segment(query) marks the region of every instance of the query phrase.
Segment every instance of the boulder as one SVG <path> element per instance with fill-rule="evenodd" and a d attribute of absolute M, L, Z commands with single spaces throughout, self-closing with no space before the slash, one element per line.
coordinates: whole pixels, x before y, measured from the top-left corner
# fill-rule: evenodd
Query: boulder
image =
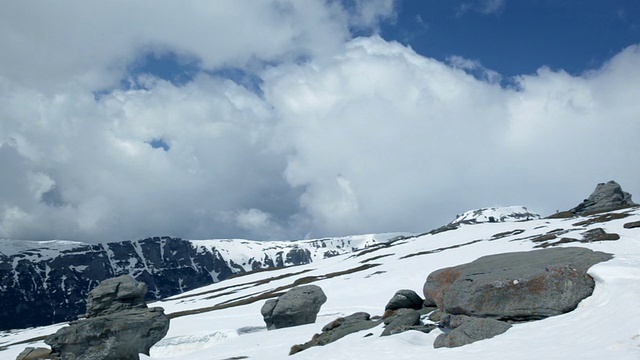
<path fill-rule="evenodd" d="M 126 310 L 108 315 L 73 322 L 67 327 L 62 328 L 45 340 L 46 344 L 50 345 L 54 354 L 60 354 L 63 359 L 108 360 L 139 360 L 139 353 L 149 355 L 149 349 L 166 335 L 169 327 L 169 320 L 162 308 L 155 308 Z"/>
<path fill-rule="evenodd" d="M 477 341 L 494 337 L 507 331 L 512 326 L 505 322 L 489 318 L 465 317 L 460 317 L 449 320 L 455 323 L 455 328 L 449 332 L 441 334 L 434 340 L 434 348 L 447 347 L 459 347 Z"/>
<path fill-rule="evenodd" d="M 122 276 L 106 280 L 90 292 L 86 318 L 71 323 L 46 339 L 45 343 L 51 346 L 52 358 L 94 360 L 139 360 L 139 352 L 148 355 L 150 347 L 156 343 L 165 336 L 169 328 L 169 319 L 160 307 L 148 308 L 144 300 L 146 285 L 136 281 L 128 276 Z"/>
<path fill-rule="evenodd" d="M 583 215 L 591 213 L 607 211 L 638 205 L 631 200 L 631 194 L 623 191 L 618 183 L 614 181 L 610 181 L 606 183 L 599 183 L 591 195 L 581 203 L 568 211 L 574 214 Z"/>
<path fill-rule="evenodd" d="M 593 280 L 586 272 L 594 264 L 611 259 L 613 255 L 584 248 L 568 247 L 492 255 L 482 257 L 470 263 L 435 271 L 428 276 L 423 289 L 425 297 L 434 300 L 439 309 L 449 314 L 458 314 L 482 317 L 490 317 L 500 320 L 510 320 L 519 321 L 540 319 L 565 313 L 576 308 L 579 302 L 591 294 L 595 285 Z"/>
<path fill-rule="evenodd" d="M 147 292 L 147 287 L 145 283 L 136 281 L 134 278 L 128 275 L 123 275 L 118 277 L 113 278 L 102 281 L 99 285 L 89 292 L 87 304 L 87 311 L 85 316 L 88 318 L 109 314 L 129 309 L 138 308 L 147 308 L 144 298 Z"/>
<path fill-rule="evenodd" d="M 320 287 L 315 285 L 306 285 L 293 288 L 278 298 L 269 300 L 264 304 L 261 310 L 264 320 L 269 330 L 314 323 L 322 305 L 326 302 L 326 296 Z"/>
<path fill-rule="evenodd" d="M 310 341 L 303 344 L 295 345 L 290 349 L 290 356 L 313 346 L 322 346 L 335 341 L 347 335 L 375 327 L 381 322 L 379 321 L 372 321 L 369 314 L 364 312 L 358 312 L 348 316 L 339 318 L 324 326 L 320 334 L 315 334 Z"/>
<path fill-rule="evenodd" d="M 388 317 L 384 321 L 387 325 L 381 335 L 382 336 L 386 336 L 399 333 L 407 330 L 413 326 L 420 325 L 420 316 L 419 312 L 413 309 L 402 308 L 398 310 L 394 315 Z"/>
<path fill-rule="evenodd" d="M 393 297 L 389 301 L 385 307 L 385 310 L 395 310 L 405 308 L 413 309 L 418 310 L 422 308 L 424 301 L 417 293 L 412 290 L 405 290 L 398 290 Z"/>

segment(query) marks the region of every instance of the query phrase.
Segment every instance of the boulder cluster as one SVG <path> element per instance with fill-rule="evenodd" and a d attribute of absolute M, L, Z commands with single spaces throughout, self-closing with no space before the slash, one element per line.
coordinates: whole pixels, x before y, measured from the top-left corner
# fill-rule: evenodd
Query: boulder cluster
<path fill-rule="evenodd" d="M 586 271 L 593 265 L 611 259 L 613 255 L 580 247 L 568 247 L 499 254 L 481 257 L 473 262 L 434 271 L 428 276 L 423 289 L 424 299 L 415 292 L 407 289 L 397 291 L 387 304 L 383 316 L 373 317 L 365 312 L 357 312 L 348 316 L 338 318 L 323 327 L 322 332 L 314 335 L 309 342 L 292 346 L 290 354 L 294 354 L 310 347 L 326 345 L 349 334 L 369 329 L 384 324 L 381 336 L 388 336 L 411 330 L 427 333 L 439 327 L 443 331 L 435 340 L 434 347 L 457 347 L 502 334 L 518 322 L 538 320 L 572 311 L 585 298 L 592 294 L 595 284 Z M 263 315 L 268 328 L 280 328 L 274 325 L 273 309 L 286 300 L 287 307 L 287 326 L 313 322 L 320 308 L 309 304 L 321 304 L 316 298 L 320 292 L 323 304 L 326 298 L 319 287 L 312 285 L 313 291 L 308 286 L 293 289 L 279 298 L 276 305 L 268 301 L 263 308 Z M 292 319 L 291 314 L 300 314 L 311 308 L 313 313 L 300 315 L 300 321 Z M 295 293 L 296 302 L 291 302 L 286 299 L 294 297 Z"/>
<path fill-rule="evenodd" d="M 28 348 L 17 358 L 21 360 L 36 359 L 57 359 L 110 360 L 138 360 L 140 353 L 148 355 L 151 347 L 165 336 L 169 328 L 169 319 L 160 307 L 148 308 L 144 300 L 147 290 L 147 286 L 127 275 L 106 280 L 89 292 L 87 310 L 85 318 L 72 322 L 66 327 L 60 329 L 54 334 L 48 337 L 45 342 L 52 349 L 38 348 Z"/>

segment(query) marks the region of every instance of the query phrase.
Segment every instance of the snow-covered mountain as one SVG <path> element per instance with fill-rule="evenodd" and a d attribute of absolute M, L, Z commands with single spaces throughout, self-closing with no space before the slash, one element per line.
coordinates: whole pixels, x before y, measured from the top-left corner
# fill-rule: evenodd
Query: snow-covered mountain
<path fill-rule="evenodd" d="M 511 206 L 507 207 L 494 207 L 482 208 L 468 211 L 456 216 L 456 218 L 448 225 L 471 224 L 491 222 L 527 221 L 525 220 L 539 219 L 541 215 L 529 212 L 527 208 L 522 206 Z"/>
<path fill-rule="evenodd" d="M 636 360 L 640 358 L 640 270 L 640 207 L 587 216 L 558 219 L 538 219 L 516 222 L 487 222 L 470 225 L 463 223 L 419 236 L 398 238 L 379 246 L 369 240 L 369 247 L 327 258 L 320 255 L 317 261 L 299 266 L 249 273 L 161 300 L 150 306 L 162 306 L 172 319 L 168 335 L 152 348 L 149 357 L 141 355 L 141 359 L 310 359 L 416 359 L 421 358 L 450 359 L 599 359 L 604 358 Z M 504 334 L 457 348 L 433 348 L 433 341 L 442 331 L 437 329 L 427 334 L 415 330 L 381 338 L 382 326 L 352 334 L 325 346 L 313 347 L 289 357 L 291 345 L 305 343 L 326 324 L 339 317 L 362 311 L 381 316 L 388 301 L 398 289 L 411 289 L 422 295 L 422 287 L 429 273 L 442 268 L 469 262 L 485 255 L 545 248 L 555 246 L 579 246 L 614 254 L 614 259 L 594 265 L 589 271 L 595 282 L 595 291 L 571 312 L 542 320 L 516 324 Z M 314 324 L 267 331 L 260 310 L 268 295 L 278 289 L 289 288 L 298 283 L 312 283 L 321 287 L 328 298 Z M 52 333 L 66 324 L 0 333 L 0 358 L 13 359 L 27 346 L 43 346 L 42 337 Z"/>
<path fill-rule="evenodd" d="M 16 304 L 16 307 L 0 307 L 0 330 L 52 324 L 58 322 L 72 320 L 84 312 L 88 292 L 102 280 L 127 273 L 149 286 L 148 300 L 156 300 L 226 279 L 233 275 L 261 269 L 300 265 L 365 248 L 389 241 L 403 234 L 370 234 L 366 235 L 287 242 L 283 241 L 265 242 L 236 239 L 216 240 L 186 240 L 168 237 L 157 237 L 140 240 L 92 244 L 59 240 L 38 242 L 0 239 L 0 297 L 4 304 Z"/>

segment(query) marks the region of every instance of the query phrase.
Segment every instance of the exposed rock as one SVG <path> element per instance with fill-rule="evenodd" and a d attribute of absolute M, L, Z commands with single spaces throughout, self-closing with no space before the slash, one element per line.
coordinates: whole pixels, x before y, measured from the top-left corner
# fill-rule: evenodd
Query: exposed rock
<path fill-rule="evenodd" d="M 147 286 L 142 282 L 137 281 L 129 275 L 124 275 L 106 280 L 89 292 L 86 316 L 88 318 L 115 313 L 123 310 L 127 310 L 137 308 L 147 308 L 144 298 L 147 292 Z"/>
<path fill-rule="evenodd" d="M 52 355 L 71 360 L 75 359 L 92 360 L 134 360 L 139 359 L 139 353 L 148 354 L 151 347 L 165 336 L 169 328 L 169 320 L 161 307 L 148 308 L 143 299 L 146 291 L 146 285 L 128 276 L 122 276 L 107 280 L 91 291 L 88 303 L 87 318 L 73 322 L 69 326 L 61 328 L 57 332 L 46 339 L 45 343 L 51 346 Z"/>
<path fill-rule="evenodd" d="M 582 233 L 583 238 L 582 242 L 603 241 L 619 240 L 620 236 L 615 233 L 607 233 L 601 228 L 595 228 Z"/>
<path fill-rule="evenodd" d="M 606 183 L 599 183 L 591 195 L 581 203 L 572 209 L 568 210 L 572 213 L 582 215 L 598 212 L 608 211 L 637 205 L 631 199 L 631 194 L 623 191 L 618 183 L 612 180 Z"/>
<path fill-rule="evenodd" d="M 40 348 L 28 347 L 17 356 L 16 360 L 30 360 L 51 359 L 55 359 L 51 354 L 51 349 L 45 348 Z"/>
<path fill-rule="evenodd" d="M 381 335 L 382 336 L 386 336 L 399 333 L 407 330 L 413 326 L 420 325 L 420 315 L 418 311 L 411 309 L 403 308 L 397 310 L 395 314 L 385 319 L 384 321 L 387 325 Z"/>
<path fill-rule="evenodd" d="M 634 221 L 636 222 L 632 222 L 626 223 L 624 224 L 624 228 L 629 229 L 636 228 L 640 227 L 640 221 Z"/>
<path fill-rule="evenodd" d="M 266 325 L 267 329 L 271 329 L 274 328 L 273 325 L 271 318 L 273 311 L 277 303 L 277 299 L 270 299 L 265 302 L 261 309 L 261 315 L 262 315 Z"/>
<path fill-rule="evenodd" d="M 484 256 L 470 263 L 435 271 L 429 275 L 423 289 L 426 297 L 434 300 L 440 309 L 449 314 L 459 314 L 483 317 L 491 317 L 502 320 L 534 320 L 565 313 L 574 309 L 580 301 L 593 293 L 594 281 L 587 273 L 588 268 L 597 263 L 611 259 L 612 255 L 583 248 L 554 248 L 549 249 Z"/>
<path fill-rule="evenodd" d="M 512 326 L 508 323 L 489 318 L 466 317 L 453 320 L 459 322 L 454 329 L 449 332 L 439 335 L 434 342 L 434 348 L 447 347 L 459 347 L 477 341 L 494 337 L 505 332 Z"/>
<path fill-rule="evenodd" d="M 458 315 L 444 314 L 441 316 L 440 325 L 442 326 L 449 329 L 454 329 L 458 327 L 464 323 L 469 321 L 472 319 L 470 316 L 464 315 Z"/>
<path fill-rule="evenodd" d="M 315 285 L 306 285 L 293 288 L 278 298 L 274 300 L 267 301 L 262 307 L 261 312 L 269 330 L 314 323 L 322 305 L 326 302 L 326 296 L 320 287 Z"/>
<path fill-rule="evenodd" d="M 380 321 L 371 321 L 368 313 L 362 312 L 358 312 L 348 316 L 339 318 L 324 326 L 320 334 L 315 334 L 310 341 L 303 344 L 295 345 L 290 349 L 290 356 L 313 346 L 322 346 L 335 341 L 347 335 L 372 328 L 380 324 Z"/>
<path fill-rule="evenodd" d="M 53 354 L 60 354 L 63 359 L 108 360 L 139 360 L 139 353 L 149 355 L 149 349 L 166 335 L 169 327 L 169 320 L 162 308 L 156 308 L 124 310 L 120 312 L 72 322 L 70 326 L 62 328 L 44 341 L 51 346 Z"/>
<path fill-rule="evenodd" d="M 385 310 L 395 310 L 404 308 L 408 308 L 418 310 L 422 308 L 424 301 L 417 293 L 412 290 L 405 290 L 398 290 L 393 297 L 389 301 L 385 307 Z"/>

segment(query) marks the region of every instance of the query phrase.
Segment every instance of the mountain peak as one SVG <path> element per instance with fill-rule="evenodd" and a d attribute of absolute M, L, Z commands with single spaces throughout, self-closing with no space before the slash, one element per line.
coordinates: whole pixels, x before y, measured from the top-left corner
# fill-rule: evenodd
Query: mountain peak
<path fill-rule="evenodd" d="M 449 225 L 468 224 L 474 224 L 492 222 L 510 222 L 531 220 L 540 218 L 540 215 L 529 212 L 527 208 L 523 206 L 509 206 L 507 207 L 490 207 L 470 210 L 457 216 Z"/>

